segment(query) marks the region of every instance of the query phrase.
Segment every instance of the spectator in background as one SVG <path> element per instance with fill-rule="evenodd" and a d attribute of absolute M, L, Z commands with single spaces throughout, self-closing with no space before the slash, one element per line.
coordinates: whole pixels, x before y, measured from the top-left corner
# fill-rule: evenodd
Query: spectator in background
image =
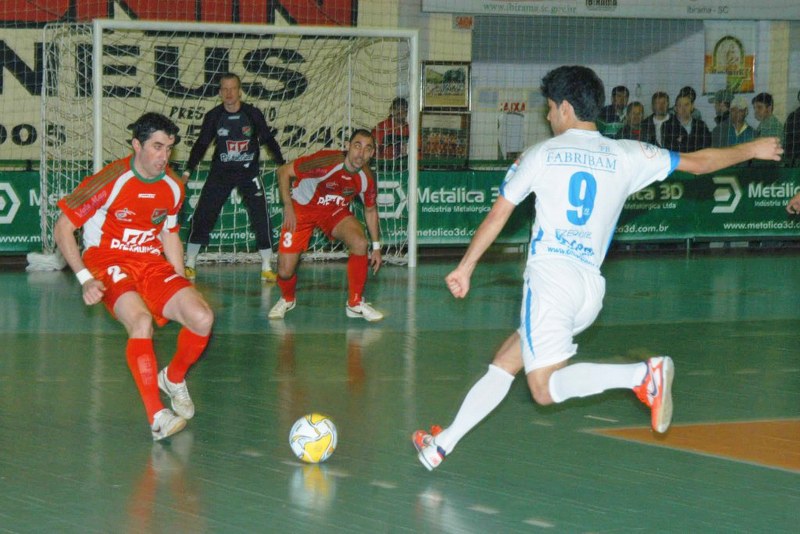
<path fill-rule="evenodd" d="M 615 137 L 624 124 L 626 107 L 628 103 L 629 95 L 629 91 L 627 87 L 620 85 L 612 88 L 612 103 L 602 108 L 597 121 L 598 128 L 602 134 L 608 137 Z"/>
<path fill-rule="evenodd" d="M 655 135 L 655 143 L 659 146 L 663 146 L 661 135 L 661 125 L 668 120 L 671 115 L 669 111 L 670 105 L 669 95 L 665 92 L 661 91 L 657 91 L 652 96 L 651 100 L 652 114 L 645 119 L 644 122 L 652 125 Z"/>
<path fill-rule="evenodd" d="M 783 126 L 779 120 L 773 114 L 773 98 L 771 94 L 763 92 L 755 96 L 752 100 L 755 118 L 759 121 L 758 126 L 755 131 L 756 137 L 778 137 L 783 145 L 784 139 L 784 131 Z"/>
<path fill-rule="evenodd" d="M 644 107 L 639 101 L 628 104 L 625 116 L 625 124 L 616 137 L 618 139 L 625 139 L 636 140 L 651 144 L 655 144 L 655 130 L 652 124 L 643 120 L 644 114 Z"/>
<path fill-rule="evenodd" d="M 788 115 L 784 130 L 784 136 L 785 159 L 788 165 L 795 166 L 800 166 L 800 106 Z M 798 90 L 797 99 L 800 103 L 800 91 Z"/>
<path fill-rule="evenodd" d="M 676 105 L 677 103 L 677 98 L 680 98 L 682 96 L 687 96 L 690 98 L 693 108 L 692 114 L 692 118 L 698 119 L 702 119 L 702 116 L 699 110 L 694 106 L 696 99 L 697 94 L 695 90 L 690 86 L 685 86 L 681 88 L 676 98 Z M 673 115 L 675 114 L 675 110 L 673 108 Z"/>
<path fill-rule="evenodd" d="M 749 107 L 745 97 L 739 96 L 734 98 L 730 106 L 730 124 L 728 129 L 726 146 L 738 144 L 750 141 L 755 138 L 755 131 L 746 121 Z"/>
<path fill-rule="evenodd" d="M 690 97 L 688 94 L 677 97 L 675 105 L 675 114 L 662 125 L 662 135 L 663 147 L 678 152 L 693 152 L 711 146 L 711 133 L 703 120 L 691 117 L 694 107 Z"/>
<path fill-rule="evenodd" d="M 392 101 L 388 117 L 376 125 L 372 132 L 376 145 L 377 159 L 387 161 L 396 160 L 407 156 L 407 146 L 409 138 L 409 126 L 407 121 L 408 109 L 408 103 L 406 99 L 402 97 L 397 97 Z"/>
<path fill-rule="evenodd" d="M 722 147 L 727 146 L 728 140 L 728 135 L 731 123 L 730 118 L 730 105 L 733 98 L 733 94 L 728 88 L 716 91 L 709 99 L 709 102 L 714 104 L 716 114 L 714 120 L 716 124 L 712 130 L 712 147 Z"/>

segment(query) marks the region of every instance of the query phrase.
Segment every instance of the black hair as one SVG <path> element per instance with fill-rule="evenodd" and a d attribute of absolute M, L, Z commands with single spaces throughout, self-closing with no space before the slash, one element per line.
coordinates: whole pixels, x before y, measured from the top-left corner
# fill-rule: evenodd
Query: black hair
<path fill-rule="evenodd" d="M 690 86 L 685 86 L 681 88 L 676 98 L 676 100 L 681 97 L 688 96 L 693 104 L 696 99 L 696 91 Z"/>
<path fill-rule="evenodd" d="M 612 98 L 615 96 L 620 93 L 624 93 L 628 98 L 629 96 L 629 91 L 627 87 L 623 85 L 615 86 L 612 90 Z"/>
<path fill-rule="evenodd" d="M 402 97 L 397 97 L 395 98 L 394 98 L 391 104 L 392 109 L 398 106 L 402 106 L 406 108 L 408 108 L 408 102 L 406 98 Z"/>
<path fill-rule="evenodd" d="M 655 102 L 656 99 L 661 98 L 665 98 L 668 105 L 670 100 L 669 96 L 666 92 L 662 91 L 656 91 L 652 96 L 651 100 L 651 104 Z"/>
<path fill-rule="evenodd" d="M 373 145 L 375 141 L 374 138 L 372 134 L 369 130 L 362 128 L 358 128 L 353 131 L 350 137 L 349 142 L 352 142 L 357 135 L 361 135 L 367 137 L 373 141 Z"/>
<path fill-rule="evenodd" d="M 593 70 L 587 67 L 575 65 L 559 67 L 548 72 L 542 80 L 541 91 L 544 96 L 558 105 L 565 100 L 571 104 L 575 111 L 576 117 L 582 121 L 592 122 L 596 120 L 605 101 L 605 89 L 602 81 Z"/>
<path fill-rule="evenodd" d="M 773 107 L 773 98 L 771 94 L 763 92 L 756 95 L 752 100 L 752 104 L 758 103 L 762 103 L 768 107 Z"/>
<path fill-rule="evenodd" d="M 172 120 L 161 114 L 153 112 L 148 112 L 139 117 L 136 121 L 128 126 L 128 129 L 132 131 L 133 138 L 138 140 L 142 145 L 157 131 L 162 131 L 169 136 L 174 136 L 176 145 L 180 140 L 179 133 L 179 128 Z"/>

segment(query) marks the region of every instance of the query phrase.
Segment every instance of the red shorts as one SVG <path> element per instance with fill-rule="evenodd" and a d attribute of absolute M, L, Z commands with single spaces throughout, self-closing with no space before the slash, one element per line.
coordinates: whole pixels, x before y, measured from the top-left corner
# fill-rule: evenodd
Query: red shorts
<path fill-rule="evenodd" d="M 319 228 L 330 241 L 334 240 L 332 233 L 337 224 L 344 219 L 353 215 L 348 207 L 309 207 L 293 203 L 296 216 L 296 227 L 294 232 L 288 232 L 285 227 L 281 228 L 279 247 L 279 252 L 300 254 L 307 249 L 311 237 L 315 228 Z"/>
<path fill-rule="evenodd" d="M 95 278 L 103 282 L 105 289 L 103 303 L 114 317 L 114 306 L 118 298 L 126 292 L 134 291 L 139 294 L 158 325 L 162 326 L 169 321 L 162 314 L 164 306 L 179 290 L 192 285 L 187 279 L 177 274 L 171 264 L 162 256 L 115 252 L 92 247 L 86 250 L 83 256 L 84 263 Z"/>

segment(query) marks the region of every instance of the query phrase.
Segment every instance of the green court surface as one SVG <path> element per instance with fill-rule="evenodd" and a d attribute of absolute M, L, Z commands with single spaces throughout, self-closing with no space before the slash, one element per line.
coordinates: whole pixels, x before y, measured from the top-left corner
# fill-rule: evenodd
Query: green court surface
<path fill-rule="evenodd" d="M 520 376 L 499 408 L 468 435 L 438 470 L 429 473 L 419 464 L 409 438 L 414 429 L 449 424 L 465 393 L 484 372 L 494 351 L 518 323 L 523 256 L 514 254 L 490 257 L 475 273 L 472 292 L 464 301 L 451 298 L 441 280 L 456 262 L 455 258 L 424 259 L 415 270 L 388 265 L 367 285 L 367 297 L 387 318 L 372 324 L 345 317 L 345 263 L 302 263 L 296 308 L 282 321 L 267 321 L 266 313 L 279 296 L 278 288 L 259 283 L 257 265 L 199 265 L 197 284 L 215 310 L 216 322 L 209 349 L 187 378 L 198 412 L 185 431 L 162 443 L 153 443 L 124 355 L 125 332 L 100 306 L 84 307 L 73 274 L 0 271 L 0 532 L 110 533 L 391 532 L 798 532 L 800 509 L 800 253 L 774 252 L 670 255 L 616 253 L 606 262 L 606 304 L 596 324 L 580 336 L 576 361 L 633 362 L 657 354 L 670 354 L 676 363 L 674 423 L 666 437 L 654 437 L 649 430 L 649 413 L 630 391 L 616 391 L 551 407 L 535 406 Z M 339 427 L 339 447 L 329 461 L 319 466 L 302 465 L 291 455 L 287 434 L 295 418 L 312 411 L 327 413 Z M 155 333 L 160 365 L 167 364 L 175 344 L 175 324 Z"/>

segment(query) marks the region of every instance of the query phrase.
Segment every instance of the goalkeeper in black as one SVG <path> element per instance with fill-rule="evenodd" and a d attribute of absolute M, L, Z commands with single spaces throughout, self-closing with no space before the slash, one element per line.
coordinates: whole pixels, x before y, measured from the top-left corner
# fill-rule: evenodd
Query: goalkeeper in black
<path fill-rule="evenodd" d="M 269 216 L 268 202 L 261 178 L 259 157 L 261 144 L 267 145 L 277 166 L 285 163 L 280 147 L 268 127 L 262 111 L 253 106 L 241 101 L 241 81 L 238 75 L 226 72 L 220 79 L 219 93 L 223 103 L 211 109 L 205 116 L 199 136 L 191 151 L 183 176 L 184 182 L 188 181 L 212 141 L 217 139 L 210 171 L 191 219 L 186 254 L 185 270 L 187 278 L 194 279 L 196 275 L 196 258 L 202 246 L 208 245 L 210 231 L 214 228 L 223 205 L 235 186 L 243 199 L 262 259 L 261 280 L 273 283 L 277 278 L 271 267 L 272 254 L 272 228 Z"/>

